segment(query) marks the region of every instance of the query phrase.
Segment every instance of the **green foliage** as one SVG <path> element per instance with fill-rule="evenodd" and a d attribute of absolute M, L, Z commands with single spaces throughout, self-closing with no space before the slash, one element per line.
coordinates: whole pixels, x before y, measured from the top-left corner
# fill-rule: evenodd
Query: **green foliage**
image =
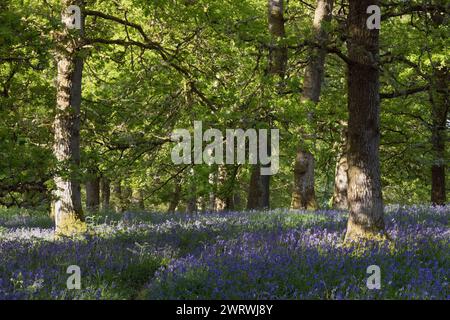
<path fill-rule="evenodd" d="M 300 103 L 304 71 L 309 55 L 305 40 L 311 40 L 314 1 L 290 2 L 286 8 L 286 38 L 279 43 L 289 46 L 288 68 L 281 92 L 276 79 L 267 75 L 269 35 L 267 21 L 267 0 L 237 0 L 159 1 L 121 0 L 112 2 L 91 0 L 86 2 L 86 9 L 100 12 L 107 17 L 88 15 L 86 19 L 85 38 L 105 40 L 87 45 L 81 50 L 84 58 L 81 137 L 82 153 L 81 170 L 76 175 L 82 183 L 93 168 L 101 175 L 123 185 L 144 191 L 146 207 L 159 210 L 166 209 L 173 196 L 176 183 L 182 183 L 180 210 L 193 195 L 205 203 L 213 189 L 208 177 L 217 167 L 197 166 L 194 177 L 190 177 L 190 170 L 171 165 L 170 152 L 174 144 L 168 141 L 174 128 L 192 128 L 193 121 L 202 120 L 205 128 L 253 128 L 265 123 L 281 130 L 280 171 L 271 181 L 272 207 L 289 207 L 293 163 L 297 146 L 300 142 L 315 155 L 316 163 L 316 194 L 321 207 L 327 207 L 333 192 L 335 163 L 346 118 L 346 65 L 337 55 L 330 53 L 327 57 L 320 104 Z M 59 170 L 62 175 L 66 169 L 56 166 L 52 154 L 52 122 L 54 118 L 55 94 L 54 32 L 59 28 L 60 2 L 55 0 L 45 2 L 8 0 L 1 3 L 0 15 L 0 203 L 9 206 L 33 206 L 49 203 L 53 174 Z M 429 201 L 430 185 L 430 169 L 433 162 L 430 139 L 431 108 L 427 92 L 382 101 L 381 128 L 381 157 L 385 202 L 416 203 Z M 435 69 L 448 65 L 448 24 L 438 22 L 439 16 L 418 14 L 395 17 L 385 21 L 381 32 L 382 92 L 389 93 L 427 85 Z M 325 26 L 333 47 L 345 53 L 342 8 L 336 3 L 334 20 Z M 244 209 L 249 177 L 249 165 L 239 167 L 233 187 L 226 191 L 242 198 L 235 209 Z M 142 29 L 118 23 L 110 16 L 139 25 Z M 132 42 L 136 45 L 120 45 L 107 42 L 116 40 Z M 387 5 L 386 10 L 403 10 L 403 3 L 392 7 Z M 146 47 L 146 40 L 158 44 L 156 48 Z M 308 117 L 314 112 L 313 122 Z M 304 135 L 314 138 L 302 139 Z"/>

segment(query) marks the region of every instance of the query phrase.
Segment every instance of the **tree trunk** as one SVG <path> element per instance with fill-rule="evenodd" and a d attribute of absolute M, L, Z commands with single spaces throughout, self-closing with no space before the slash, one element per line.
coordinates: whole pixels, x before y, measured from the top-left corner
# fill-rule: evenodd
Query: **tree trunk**
<path fill-rule="evenodd" d="M 318 0 L 316 7 L 313 24 L 314 30 L 314 40 L 320 46 L 310 50 L 310 57 L 305 72 L 301 102 L 311 101 L 316 105 L 319 101 L 323 79 L 326 51 L 323 47 L 327 44 L 328 37 L 323 24 L 331 21 L 333 4 L 333 0 Z M 297 151 L 296 162 L 294 165 L 294 184 L 291 205 L 292 209 L 309 209 L 314 210 L 318 208 L 315 197 L 314 174 L 314 156 L 305 148 L 300 143 Z M 312 121 L 314 117 L 314 111 L 309 112 L 309 121 Z M 302 171 L 302 167 L 307 171 Z"/>
<path fill-rule="evenodd" d="M 445 173 L 446 167 L 446 152 L 445 147 L 447 136 L 447 118 L 449 106 L 448 89 L 449 75 L 448 68 L 443 67 L 440 69 L 435 70 L 435 77 L 433 87 L 436 89 L 430 91 L 430 97 L 432 108 L 432 135 L 431 139 L 432 145 L 433 162 L 431 170 L 431 178 L 432 182 L 431 187 L 431 202 L 435 205 L 444 205 L 446 202 L 446 177 Z"/>
<path fill-rule="evenodd" d="M 218 212 L 222 211 L 226 209 L 226 203 L 227 195 L 229 190 L 228 190 L 227 186 L 229 182 L 228 179 L 228 175 L 227 168 L 224 164 L 219 164 L 218 166 L 216 190 L 214 202 L 214 210 Z"/>
<path fill-rule="evenodd" d="M 283 0 L 268 0 L 268 16 L 269 32 L 272 38 L 272 45 L 269 51 L 269 66 L 268 70 L 270 74 L 279 76 L 281 81 L 283 80 L 286 70 L 288 56 L 287 47 L 284 45 L 280 45 L 276 43 L 285 37 L 284 12 L 284 7 Z"/>
<path fill-rule="evenodd" d="M 304 209 L 313 210 L 318 208 L 315 198 L 314 179 L 314 167 L 315 161 L 313 156 L 310 152 L 305 152 L 300 149 L 297 152 L 294 170 L 294 184 L 297 188 L 293 194 L 291 202 L 291 208 L 296 209 Z"/>
<path fill-rule="evenodd" d="M 231 167 L 226 167 L 226 177 L 225 188 L 221 191 L 221 195 L 224 202 L 224 210 L 234 210 L 236 205 L 239 204 L 235 201 L 239 198 L 237 197 L 238 193 L 236 190 L 236 182 L 237 176 L 239 169 L 239 165 L 234 165 Z"/>
<path fill-rule="evenodd" d="M 54 124 L 54 139 L 53 152 L 58 162 L 69 170 L 69 175 L 56 175 L 54 179 L 56 187 L 54 207 L 56 234 L 69 235 L 84 231 L 85 227 L 81 201 L 81 191 L 76 172 L 80 163 L 80 112 L 83 60 L 79 55 L 78 48 L 83 29 L 79 33 L 79 38 L 72 36 L 78 31 L 70 32 L 65 25 L 62 30 L 56 34 L 57 47 L 56 54 L 58 69 L 56 88 L 57 92 L 56 113 Z M 76 1 L 62 0 L 64 21 L 68 19 L 65 10 L 68 6 L 75 3 L 81 6 L 82 1 Z M 83 17 L 81 17 L 81 28 L 83 28 Z"/>
<path fill-rule="evenodd" d="M 108 211 L 110 208 L 110 181 L 108 178 L 104 177 L 101 180 L 101 186 L 100 184 L 101 192 L 101 202 L 102 210 L 104 211 Z"/>
<path fill-rule="evenodd" d="M 113 196 L 115 207 L 116 208 L 114 208 L 116 212 L 124 212 L 126 209 L 124 200 L 124 196 L 122 190 L 121 182 L 120 180 L 116 182 L 115 181 L 113 188 Z"/>
<path fill-rule="evenodd" d="M 275 76 L 279 76 L 279 87 L 283 86 L 287 63 L 288 53 L 286 45 L 278 43 L 285 37 L 284 12 L 284 0 L 268 0 L 268 17 L 269 31 L 272 41 L 269 51 L 269 58 L 267 71 L 269 75 Z M 270 207 L 270 175 L 260 175 L 261 164 L 251 166 L 251 175 L 248 196 L 247 209 L 266 209 Z M 267 154 L 270 155 L 270 146 L 268 143 L 267 147 L 269 148 Z M 263 166 L 270 167 L 270 163 Z"/>
<path fill-rule="evenodd" d="M 169 205 L 168 212 L 175 212 L 176 209 L 179 203 L 181 196 L 181 192 L 182 190 L 180 181 L 176 181 L 175 184 L 174 192 Z"/>
<path fill-rule="evenodd" d="M 93 212 L 97 211 L 99 210 L 100 202 L 100 179 L 94 172 L 90 179 L 86 182 L 86 207 L 88 211 Z"/>
<path fill-rule="evenodd" d="M 349 217 L 347 229 L 346 240 L 355 240 L 359 238 L 366 238 L 383 231 L 385 226 L 384 221 L 379 155 L 380 133 L 380 117 L 379 78 L 378 62 L 379 58 L 379 29 L 369 30 L 366 25 L 367 14 L 366 13 L 367 7 L 371 5 L 379 5 L 379 0 L 350 0 L 349 4 L 348 27 L 348 39 L 347 43 L 350 62 L 348 66 L 348 109 L 349 113 L 348 128 L 348 191 Z"/>
<path fill-rule="evenodd" d="M 135 189 L 134 188 L 130 190 L 131 192 L 131 203 L 134 209 L 135 208 L 141 210 L 145 210 L 144 196 L 144 192 L 143 190 L 139 188 Z"/>
<path fill-rule="evenodd" d="M 216 211 L 216 206 L 217 188 L 218 190 L 217 182 L 218 184 L 217 173 L 216 168 L 214 168 L 214 171 L 210 172 L 208 178 L 209 185 L 211 189 L 210 193 L 209 191 L 209 196 L 208 211 L 212 212 Z"/>
<path fill-rule="evenodd" d="M 257 165 L 253 165 L 251 169 L 251 175 L 250 179 L 248 195 L 247 204 L 247 210 L 251 210 L 260 209 L 264 208 L 263 203 L 263 193 L 262 191 L 263 187 L 260 172 L 261 168 L 259 164 Z"/>
<path fill-rule="evenodd" d="M 189 193 L 187 196 L 187 204 L 186 209 L 187 213 L 193 213 L 197 212 L 197 193 L 195 177 L 195 172 L 193 168 L 191 168 L 190 173 L 190 178 L 191 178 L 188 183 L 189 183 Z"/>
<path fill-rule="evenodd" d="M 342 134 L 342 141 L 339 147 L 338 160 L 336 164 L 335 177 L 333 199 L 333 208 L 344 210 L 348 209 L 347 193 L 348 189 L 348 178 L 347 176 L 348 172 L 347 149 L 347 129 L 343 127 Z"/>

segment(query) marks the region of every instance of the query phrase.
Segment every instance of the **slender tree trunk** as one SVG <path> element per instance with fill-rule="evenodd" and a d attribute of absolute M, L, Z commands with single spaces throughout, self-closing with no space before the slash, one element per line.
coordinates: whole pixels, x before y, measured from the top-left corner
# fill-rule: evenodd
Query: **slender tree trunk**
<path fill-rule="evenodd" d="M 347 150 L 347 130 L 345 126 L 342 131 L 342 140 L 339 147 L 338 159 L 336 165 L 334 186 L 333 201 L 333 207 L 337 209 L 346 210 L 348 209 L 347 193 L 348 189 L 348 179 L 347 175 L 348 171 Z"/>
<path fill-rule="evenodd" d="M 101 186 L 100 184 L 101 192 L 101 204 L 102 210 L 106 211 L 110 209 L 110 181 L 108 178 L 104 177 L 101 180 Z"/>
<path fill-rule="evenodd" d="M 210 172 L 208 178 L 208 182 L 210 186 L 211 190 L 209 193 L 208 211 L 212 212 L 216 211 L 216 201 L 218 185 L 217 172 L 215 167 L 214 171 Z"/>
<path fill-rule="evenodd" d="M 224 165 L 218 165 L 217 177 L 216 192 L 214 206 L 214 210 L 219 212 L 225 210 L 226 208 L 226 200 L 228 192 L 227 187 L 228 183 L 229 185 L 227 167 Z"/>
<path fill-rule="evenodd" d="M 349 113 L 348 128 L 348 191 L 349 217 L 347 229 L 346 240 L 352 240 L 369 237 L 383 231 L 385 226 L 384 219 L 379 158 L 380 126 L 379 71 L 378 67 L 379 53 L 379 29 L 369 30 L 366 25 L 367 14 L 366 13 L 367 7 L 371 5 L 379 5 L 379 0 L 349 0 L 348 31 L 349 37 L 347 42 L 349 58 L 351 62 L 348 66 L 348 109 Z"/>
<path fill-rule="evenodd" d="M 130 209 L 131 204 L 133 200 L 133 191 L 131 187 L 127 185 L 123 185 L 122 188 L 122 195 L 121 202 L 122 210 L 124 211 L 128 209 Z"/>
<path fill-rule="evenodd" d="M 187 213 L 192 213 L 197 212 L 198 208 L 197 207 L 197 192 L 195 178 L 195 172 L 193 168 L 191 168 L 190 174 L 191 178 L 188 183 L 189 183 L 189 193 L 187 196 L 187 204 L 186 209 Z"/>
<path fill-rule="evenodd" d="M 86 183 L 86 207 L 88 211 L 93 212 L 97 211 L 99 210 L 100 202 L 100 179 L 97 175 L 96 173 L 92 173 L 91 177 Z"/>
<path fill-rule="evenodd" d="M 449 105 L 449 96 L 448 91 L 449 75 L 448 68 L 443 67 L 440 69 L 435 70 L 434 85 L 433 83 L 434 90 L 430 89 L 430 97 L 432 108 L 432 135 L 431 139 L 432 145 L 433 162 L 431 170 L 431 178 L 432 182 L 431 187 L 431 202 L 435 205 L 444 205 L 446 202 L 446 177 L 445 173 L 447 160 L 446 162 L 446 152 L 447 126 Z"/>
<path fill-rule="evenodd" d="M 262 204 L 263 203 L 262 196 L 262 192 L 263 186 L 260 177 L 260 165 L 253 165 L 251 171 L 247 203 L 247 209 L 250 210 L 259 209 L 264 208 Z"/>
<path fill-rule="evenodd" d="M 78 31 L 70 31 L 64 26 L 62 30 L 56 34 L 57 47 L 56 52 L 57 65 L 58 63 L 56 114 L 53 126 L 54 130 L 54 140 L 53 151 L 57 161 L 69 170 L 69 175 L 58 175 L 54 178 L 56 186 L 54 208 L 56 233 L 62 235 L 69 235 L 85 230 L 81 201 L 81 194 L 80 183 L 75 175 L 80 163 L 80 113 L 83 60 L 79 55 L 78 48 L 83 29 L 79 31 L 79 37 L 74 36 Z M 62 0 L 63 11 L 62 15 L 67 21 L 67 14 L 65 10 L 70 4 L 77 4 L 81 6 L 81 1 L 74 1 Z M 83 17 L 81 17 L 81 27 L 83 28 Z"/>
<path fill-rule="evenodd" d="M 115 208 L 114 208 L 116 212 L 120 212 L 120 213 L 125 211 L 124 200 L 123 192 L 120 179 L 119 180 L 115 182 L 113 188 L 113 196 Z"/>
<path fill-rule="evenodd" d="M 238 165 L 234 165 L 231 167 L 227 167 L 226 170 L 226 181 L 224 190 L 222 190 L 222 197 L 224 200 L 225 205 L 224 210 L 233 210 L 235 209 L 236 201 L 238 193 L 236 191 L 236 183 L 237 175 L 239 170 L 239 166 Z"/>
<path fill-rule="evenodd" d="M 175 212 L 176 209 L 180 201 L 182 188 L 181 187 L 181 183 L 180 181 L 176 181 L 175 184 L 174 192 L 169 205 L 168 212 Z"/>
<path fill-rule="evenodd" d="M 318 0 L 316 7 L 313 25 L 314 29 L 314 40 L 319 46 L 310 50 L 310 57 L 305 71 L 301 101 L 311 101 L 316 105 L 319 101 L 324 72 L 324 68 L 326 53 L 325 46 L 328 39 L 327 33 L 323 25 L 331 21 L 333 4 L 333 0 Z M 292 209 L 307 209 L 316 210 L 318 207 L 315 197 L 314 174 L 314 156 L 300 143 L 297 150 L 296 161 L 294 165 L 294 184 L 291 205 Z M 309 121 L 312 121 L 314 117 L 314 112 L 310 111 Z"/>
<path fill-rule="evenodd" d="M 269 32 L 272 38 L 271 46 L 269 50 L 268 73 L 270 76 L 279 76 L 279 87 L 283 87 L 288 57 L 288 51 L 286 45 L 277 43 L 285 37 L 284 2 L 283 0 L 268 0 L 268 16 Z M 251 175 L 248 196 L 247 209 L 264 209 L 270 207 L 270 175 L 260 175 L 261 164 L 251 166 Z M 268 145 L 268 155 L 270 155 L 270 143 Z M 271 167 L 268 163 L 265 167 Z"/>

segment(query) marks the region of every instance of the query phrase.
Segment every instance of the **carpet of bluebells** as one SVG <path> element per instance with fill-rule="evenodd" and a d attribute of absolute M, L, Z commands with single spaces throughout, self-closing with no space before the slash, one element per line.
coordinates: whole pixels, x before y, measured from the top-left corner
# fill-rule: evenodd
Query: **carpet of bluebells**
<path fill-rule="evenodd" d="M 55 238 L 51 219 L 39 212 L 0 209 L 0 299 L 446 299 L 450 299 L 450 206 L 435 207 L 419 206 L 388 206 L 386 210 L 386 222 L 391 241 L 349 245 L 343 244 L 347 218 L 347 214 L 341 211 L 325 210 L 314 212 L 279 210 L 260 212 L 236 212 L 187 214 L 181 213 L 101 213 L 87 217 L 91 233 L 77 239 Z M 366 272 L 369 265 L 378 265 L 381 270 L 381 290 L 368 290 L 366 283 L 369 276 Z M 81 290 L 68 290 L 66 284 L 69 276 L 66 272 L 69 265 L 78 265 L 81 270 Z"/>

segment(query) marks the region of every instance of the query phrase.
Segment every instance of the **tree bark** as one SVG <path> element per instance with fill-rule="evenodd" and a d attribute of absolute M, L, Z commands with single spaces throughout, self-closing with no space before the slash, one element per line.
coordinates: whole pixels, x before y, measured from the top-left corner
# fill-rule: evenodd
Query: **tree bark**
<path fill-rule="evenodd" d="M 83 17 L 81 17 L 81 30 L 69 31 L 65 25 L 61 31 L 56 33 L 56 39 L 57 43 L 56 54 L 58 69 L 56 88 L 57 92 L 56 113 L 54 124 L 54 139 L 53 152 L 58 162 L 69 170 L 69 174 L 57 174 L 54 179 L 56 186 L 54 207 L 56 234 L 69 235 L 85 231 L 84 219 L 82 210 L 80 185 L 76 173 L 80 163 L 80 112 L 83 60 L 79 54 L 80 41 L 83 33 Z M 72 4 L 77 4 L 82 8 L 82 1 L 74 1 L 62 0 L 63 18 L 67 18 L 66 8 Z"/>
<path fill-rule="evenodd" d="M 288 55 L 287 47 L 285 45 L 281 45 L 277 43 L 285 37 L 284 12 L 284 5 L 283 0 L 268 0 L 268 16 L 269 32 L 272 38 L 272 44 L 269 51 L 269 74 L 277 75 L 283 80 L 286 70 Z"/>
<path fill-rule="evenodd" d="M 314 40 L 319 46 L 310 50 L 310 57 L 305 70 L 301 102 L 311 101 L 316 105 L 319 101 L 324 72 L 325 57 L 327 52 L 324 47 L 327 43 L 328 37 L 323 24 L 331 21 L 333 4 L 333 0 L 318 0 L 316 7 L 313 24 L 314 30 Z M 314 157 L 300 142 L 297 152 L 296 161 L 294 165 L 294 184 L 291 205 L 292 209 L 307 209 L 316 210 L 318 207 L 315 197 L 314 174 Z M 310 111 L 309 122 L 314 118 L 314 112 Z"/>
<path fill-rule="evenodd" d="M 348 191 L 348 178 L 347 176 L 348 172 L 347 149 L 347 130 L 345 126 L 342 131 L 342 140 L 339 147 L 338 160 L 336 164 L 333 199 L 333 208 L 344 210 L 348 209 L 347 193 Z"/>
<path fill-rule="evenodd" d="M 226 200 L 228 196 L 228 190 L 227 186 L 229 183 L 228 178 L 229 180 L 227 169 L 228 168 L 224 165 L 219 164 L 218 166 L 217 175 L 217 181 L 215 197 L 214 202 L 214 211 L 220 212 L 226 209 Z"/>
<path fill-rule="evenodd" d="M 193 168 L 191 168 L 190 175 L 191 178 L 188 183 L 189 183 L 189 193 L 187 196 L 187 204 L 186 209 L 187 213 L 194 213 L 198 211 L 197 204 L 197 190 L 195 182 L 195 172 Z"/>
<path fill-rule="evenodd" d="M 434 90 L 430 89 L 430 97 L 432 108 L 432 134 L 431 138 L 432 146 L 433 162 L 431 170 L 431 202 L 435 205 L 444 205 L 446 202 L 446 177 L 445 173 L 446 169 L 446 152 L 447 126 L 449 103 L 448 87 L 449 77 L 448 68 L 444 67 L 435 70 L 434 81 L 435 82 L 431 88 L 435 88 Z"/>
<path fill-rule="evenodd" d="M 234 165 L 230 167 L 226 167 L 226 181 L 223 190 L 221 191 L 221 195 L 225 204 L 224 210 L 234 210 L 236 205 L 238 204 L 236 200 L 238 199 L 236 189 L 236 181 L 239 169 L 239 165 Z"/>
<path fill-rule="evenodd" d="M 86 183 L 86 207 L 88 211 L 93 212 L 97 211 L 99 210 L 100 202 L 100 179 L 97 175 L 96 173 L 92 173 L 91 177 L 90 178 Z"/>
<path fill-rule="evenodd" d="M 349 113 L 348 128 L 348 190 L 349 218 L 347 227 L 346 240 L 353 240 L 370 237 L 385 230 L 379 157 L 380 133 L 380 122 L 379 71 L 378 67 L 379 55 L 379 29 L 369 30 L 366 25 L 367 14 L 366 13 L 367 7 L 371 5 L 379 5 L 379 0 L 350 0 L 349 4 L 348 27 L 348 38 L 347 45 L 350 62 L 348 66 L 348 109 Z"/>
<path fill-rule="evenodd" d="M 102 177 L 100 182 L 101 194 L 101 204 L 102 210 L 107 211 L 110 209 L 110 181 L 108 178 L 104 177 Z"/>
<path fill-rule="evenodd" d="M 123 188 L 122 187 L 120 179 L 119 181 L 114 182 L 113 191 L 113 196 L 115 208 L 114 208 L 116 212 L 124 212 L 126 209 L 126 204 L 125 204 Z"/>
<path fill-rule="evenodd" d="M 299 149 L 296 157 L 294 171 L 294 185 L 297 187 L 292 197 L 291 208 L 296 209 L 300 209 L 314 210 L 318 207 L 316 202 L 314 184 L 314 169 L 315 161 L 313 156 L 310 152 L 305 152 Z"/>

